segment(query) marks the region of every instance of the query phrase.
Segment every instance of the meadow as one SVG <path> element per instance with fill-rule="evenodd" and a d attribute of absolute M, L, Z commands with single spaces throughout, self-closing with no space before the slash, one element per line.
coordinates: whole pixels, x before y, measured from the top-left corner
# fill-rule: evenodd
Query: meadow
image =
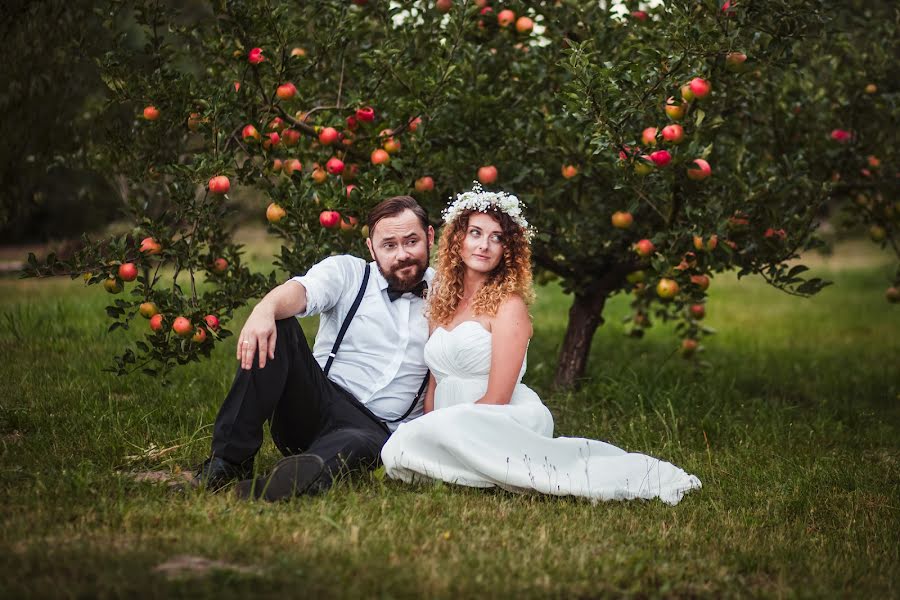
<path fill-rule="evenodd" d="M 641 341 L 625 336 L 628 297 L 616 296 L 605 309 L 606 321 L 594 339 L 587 380 L 577 392 L 549 391 L 570 299 L 553 285 L 539 288 L 526 382 L 542 395 L 555 417 L 557 435 L 590 437 L 669 460 L 700 477 L 704 485 L 674 508 L 655 501 L 592 503 L 581 500 L 468 489 L 444 484 L 411 487 L 373 473 L 343 480 L 325 495 L 275 504 L 239 502 L 226 493 L 176 492 L 147 473 L 178 477 L 207 456 L 213 419 L 234 373 L 234 336 L 216 350 L 211 360 L 177 369 L 169 384 L 141 375 L 119 378 L 102 371 L 133 333 L 106 333 L 108 295 L 98 286 L 87 288 L 80 281 L 0 279 L 0 503 L 0 598 L 357 597 L 384 598 L 457 597 L 899 597 L 900 589 L 900 309 L 882 296 L 894 268 L 887 256 L 851 243 L 829 260 L 812 257 L 813 272 L 836 282 L 813 299 L 792 298 L 756 278 L 714 277 L 706 320 L 718 333 L 704 340 L 703 369 L 679 357 L 672 329 L 657 326 Z M 264 470 L 280 456 L 268 440 L 257 463 Z M 315 332 L 315 319 L 303 323 L 308 335 Z M 235 332 L 247 312 L 236 314 Z"/>

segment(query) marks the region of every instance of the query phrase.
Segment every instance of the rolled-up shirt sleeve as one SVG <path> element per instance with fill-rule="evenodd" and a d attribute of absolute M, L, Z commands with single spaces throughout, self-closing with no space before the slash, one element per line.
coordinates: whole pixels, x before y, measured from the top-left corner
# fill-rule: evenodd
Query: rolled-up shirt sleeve
<path fill-rule="evenodd" d="M 293 277 L 290 281 L 295 281 L 303 285 L 306 291 L 306 309 L 295 316 L 300 318 L 321 313 L 331 309 L 337 304 L 345 290 L 350 279 L 349 274 L 348 263 L 343 256 L 331 256 L 314 265 L 305 275 Z"/>

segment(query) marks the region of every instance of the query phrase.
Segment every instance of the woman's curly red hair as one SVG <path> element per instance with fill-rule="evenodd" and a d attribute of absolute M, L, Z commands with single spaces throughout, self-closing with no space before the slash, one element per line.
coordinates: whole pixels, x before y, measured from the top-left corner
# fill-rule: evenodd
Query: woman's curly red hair
<path fill-rule="evenodd" d="M 475 296 L 471 306 L 476 315 L 494 316 L 504 300 L 512 294 L 517 294 L 529 305 L 534 298 L 531 268 L 531 250 L 523 228 L 514 222 L 505 212 L 492 208 L 482 211 L 468 210 L 444 227 L 439 242 L 437 267 L 432 289 L 428 297 L 428 318 L 437 325 L 446 325 L 450 323 L 463 296 L 463 280 L 465 269 L 460 253 L 462 242 L 467 232 L 470 214 L 483 212 L 496 220 L 502 228 L 503 255 L 498 265 L 489 275 L 487 280 Z"/>

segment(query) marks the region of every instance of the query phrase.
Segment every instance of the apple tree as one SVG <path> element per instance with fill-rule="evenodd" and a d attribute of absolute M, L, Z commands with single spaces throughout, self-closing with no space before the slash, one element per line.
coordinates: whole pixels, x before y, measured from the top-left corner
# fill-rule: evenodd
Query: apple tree
<path fill-rule="evenodd" d="M 590 345 L 609 296 L 633 292 L 632 333 L 638 337 L 653 320 L 676 320 L 685 357 L 701 351 L 706 291 L 715 273 L 757 274 L 787 293 L 810 296 L 827 284 L 788 262 L 821 244 L 819 225 L 840 212 L 844 225 L 868 227 L 874 240 L 898 250 L 895 143 L 889 124 L 897 118 L 892 55 L 884 40 L 895 39 L 893 8 L 873 3 L 835 8 L 823 2 L 682 0 L 650 8 L 634 2 L 470 2 L 447 0 L 400 3 L 357 0 L 350 2 L 234 2 L 199 4 L 189 12 L 151 3 L 112 3 L 104 14 L 109 31 L 123 31 L 118 44 L 99 57 L 110 115 L 106 134 L 88 149 L 97 163 L 120 178 L 135 230 L 113 240 L 89 241 L 73 261 L 33 261 L 28 274 L 67 273 L 117 293 L 127 286 L 130 299 L 116 298 L 108 310 L 115 327 L 126 327 L 137 313 L 153 316 L 145 339 L 116 359 L 120 374 L 149 361 L 156 368 L 195 359 L 228 333 L 207 324 L 206 315 L 227 320 L 233 310 L 277 283 L 275 276 L 250 272 L 228 231 L 235 189 L 252 197 L 283 245 L 274 264 L 290 272 L 301 272 L 328 253 L 365 253 L 363 222 L 368 209 L 386 196 L 412 193 L 436 216 L 448 197 L 470 187 L 473 180 L 518 194 L 537 230 L 533 254 L 539 280 L 557 279 L 573 299 L 555 378 L 559 386 L 572 386 L 583 376 Z"/>

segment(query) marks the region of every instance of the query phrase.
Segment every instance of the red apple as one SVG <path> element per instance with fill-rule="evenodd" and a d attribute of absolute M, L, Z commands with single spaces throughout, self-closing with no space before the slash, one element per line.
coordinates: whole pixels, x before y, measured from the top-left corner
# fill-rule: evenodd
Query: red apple
<path fill-rule="evenodd" d="M 187 122 L 187 126 L 190 131 L 195 132 L 200 128 L 201 120 L 200 113 L 190 113 Z"/>
<path fill-rule="evenodd" d="M 356 119 L 361 122 L 373 122 L 375 118 L 375 110 L 371 107 L 365 107 L 357 109 L 356 114 Z"/>
<path fill-rule="evenodd" d="M 711 84 L 707 81 L 699 77 L 695 77 L 689 83 L 691 92 L 693 93 L 696 98 L 701 99 L 709 95 L 711 88 Z"/>
<path fill-rule="evenodd" d="M 354 190 L 357 189 L 357 185 L 350 184 L 345 187 L 345 196 L 349 199 L 351 195 Z"/>
<path fill-rule="evenodd" d="M 487 165 L 479 168 L 477 172 L 477 178 L 480 183 L 484 185 L 490 185 L 496 182 L 498 175 L 498 171 L 496 167 L 492 165 Z"/>
<path fill-rule="evenodd" d="M 630 212 L 622 211 L 615 211 L 611 218 L 611 222 L 614 227 L 620 229 L 629 229 L 633 223 L 633 217 Z"/>
<path fill-rule="evenodd" d="M 283 144 L 288 147 L 294 147 L 299 143 L 301 135 L 299 131 L 292 129 L 285 129 L 281 135 Z"/>
<path fill-rule="evenodd" d="M 689 179 L 696 181 L 701 181 L 707 178 L 711 175 L 711 168 L 709 164 L 706 160 L 698 158 L 693 161 L 694 167 L 688 168 L 687 173 Z"/>
<path fill-rule="evenodd" d="M 438 12 L 446 14 L 452 9 L 453 5 L 453 0 L 436 0 L 435 7 Z"/>
<path fill-rule="evenodd" d="M 681 354 L 686 358 L 691 357 L 695 353 L 699 346 L 697 340 L 691 338 L 687 338 L 682 341 L 681 348 Z"/>
<path fill-rule="evenodd" d="M 124 263 L 119 266 L 118 273 L 119 278 L 123 281 L 128 282 L 134 281 L 138 275 L 138 271 L 137 266 L 133 263 Z"/>
<path fill-rule="evenodd" d="M 692 304 L 689 308 L 689 310 L 691 317 L 697 320 L 702 320 L 705 316 L 705 306 L 702 304 Z"/>
<path fill-rule="evenodd" d="M 262 144 L 263 148 L 267 150 L 279 144 L 281 140 L 278 132 L 268 132 L 265 136 Z"/>
<path fill-rule="evenodd" d="M 336 157 L 333 157 L 328 160 L 326 164 L 326 168 L 327 172 L 333 175 L 339 175 L 343 172 L 345 167 L 344 162 L 340 159 Z"/>
<path fill-rule="evenodd" d="M 265 61 L 266 60 L 262 53 L 263 52 L 261 48 L 252 48 L 248 54 L 248 61 L 250 64 L 257 65 Z"/>
<path fill-rule="evenodd" d="M 390 160 L 390 155 L 384 150 L 379 148 L 374 150 L 371 154 L 370 159 L 372 164 L 376 165 L 387 164 Z"/>
<path fill-rule="evenodd" d="M 646 145 L 651 146 L 655 146 L 657 142 L 656 139 L 657 133 L 658 131 L 656 127 L 648 127 L 643 130 L 642 135 L 642 142 Z"/>
<path fill-rule="evenodd" d="M 301 47 L 297 47 L 293 48 L 290 54 L 291 57 L 305 57 L 307 53 L 305 49 Z"/>
<path fill-rule="evenodd" d="M 684 131 L 682 126 L 678 124 L 672 124 L 663 128 L 662 133 L 663 139 L 673 144 L 680 144 L 684 138 Z"/>
<path fill-rule="evenodd" d="M 286 124 L 284 120 L 279 117 L 274 117 L 268 124 L 266 128 L 268 132 L 269 131 L 281 132 L 282 130 L 286 128 Z"/>
<path fill-rule="evenodd" d="M 695 285 L 702 291 L 707 290 L 710 284 L 710 278 L 706 275 L 691 275 L 690 279 L 691 283 Z"/>
<path fill-rule="evenodd" d="M 852 136 L 851 132 L 846 130 L 840 129 L 835 129 L 831 132 L 830 136 L 832 140 L 842 143 L 844 143 L 850 140 Z"/>
<path fill-rule="evenodd" d="M 162 252 L 162 248 L 161 244 L 151 237 L 148 237 L 143 239 L 140 246 L 139 251 L 145 254 L 152 255 L 157 255 Z"/>
<path fill-rule="evenodd" d="M 343 218 L 340 219 L 340 229 L 343 231 L 349 231 L 355 229 L 358 223 L 358 218 L 350 216 L 345 219 Z"/>
<path fill-rule="evenodd" d="M 276 92 L 276 96 L 280 99 L 285 101 L 293 99 L 296 95 L 297 91 L 296 87 L 292 82 L 287 82 L 278 86 Z"/>
<path fill-rule="evenodd" d="M 648 257 L 654 252 L 655 248 L 654 244 L 648 239 L 642 239 L 635 243 L 634 248 L 637 254 L 642 257 Z"/>
<path fill-rule="evenodd" d="M 302 171 L 302 164 L 297 158 L 291 158 L 287 159 L 283 162 L 283 169 L 284 173 L 290 177 L 295 173 Z"/>
<path fill-rule="evenodd" d="M 413 133 L 417 131 L 419 125 L 421 124 L 422 120 L 420 117 L 417 117 L 411 120 L 410 119 L 408 126 L 408 130 Z"/>
<path fill-rule="evenodd" d="M 680 87 L 680 91 L 683 101 L 688 102 L 692 101 L 694 99 L 694 95 L 691 89 L 689 84 L 685 84 Z"/>
<path fill-rule="evenodd" d="M 433 191 L 434 187 L 434 182 L 432 177 L 428 176 L 424 176 L 416 180 L 415 185 L 415 189 L 417 192 L 424 193 Z"/>
<path fill-rule="evenodd" d="M 527 17 L 524 16 L 517 18 L 515 26 L 517 31 L 521 34 L 525 34 L 529 33 L 533 30 L 534 24 L 533 20 Z"/>
<path fill-rule="evenodd" d="M 191 340 L 195 343 L 202 344 L 207 339 L 207 335 L 206 330 L 202 327 L 197 326 Z"/>
<path fill-rule="evenodd" d="M 227 176 L 215 176 L 209 180 L 208 187 L 211 194 L 219 195 L 226 194 L 230 189 L 230 182 Z"/>
<path fill-rule="evenodd" d="M 157 332 L 162 330 L 164 325 L 164 315 L 157 313 L 150 317 L 149 325 L 152 330 Z"/>
<path fill-rule="evenodd" d="M 143 111 L 143 119 L 150 121 L 156 121 L 160 115 L 160 111 L 156 107 L 151 105 L 144 108 Z"/>
<path fill-rule="evenodd" d="M 205 316 L 204 320 L 208 328 L 213 331 L 218 331 L 220 324 L 218 317 L 214 315 L 210 314 Z"/>
<path fill-rule="evenodd" d="M 190 337 L 193 333 L 194 329 L 190 321 L 186 317 L 180 316 L 175 318 L 172 326 L 172 330 L 181 337 Z"/>
<path fill-rule="evenodd" d="M 644 11 L 640 10 L 635 10 L 630 13 L 633 18 L 639 21 L 643 22 L 648 19 L 648 13 Z"/>
<path fill-rule="evenodd" d="M 650 154 L 650 158 L 657 167 L 665 167 L 671 162 L 672 158 L 670 153 L 666 150 L 660 150 L 654 152 Z"/>
<path fill-rule="evenodd" d="M 228 266 L 228 262 L 224 257 L 219 257 L 214 260 L 212 266 L 212 270 L 217 273 L 226 273 Z"/>
<path fill-rule="evenodd" d="M 503 9 L 505 10 L 501 10 L 497 17 L 498 22 L 499 26 L 505 28 L 509 26 L 514 23 L 516 19 L 516 15 L 513 11 L 508 9 Z"/>
<path fill-rule="evenodd" d="M 271 223 L 276 223 L 283 219 L 287 214 L 285 210 L 279 205 L 273 202 L 267 208 L 266 212 L 266 216 L 267 220 Z"/>
<path fill-rule="evenodd" d="M 566 179 L 571 179 L 575 177 L 578 173 L 578 168 L 573 165 L 563 165 L 561 169 L 562 176 Z"/>
<path fill-rule="evenodd" d="M 330 145 L 337 141 L 340 135 L 336 129 L 332 127 L 325 127 L 320 131 L 318 136 L 319 142 L 323 145 Z"/>
<path fill-rule="evenodd" d="M 254 142 L 260 140 L 261 136 L 258 130 L 252 125 L 246 125 L 242 131 L 242 137 L 245 143 L 249 143 Z"/>
<path fill-rule="evenodd" d="M 145 318 L 150 319 L 159 312 L 156 304 L 150 301 L 140 303 L 139 309 L 139 313 Z"/>
<path fill-rule="evenodd" d="M 726 67 L 729 71 L 736 72 L 741 72 L 744 68 L 744 64 L 747 58 L 746 54 L 739 52 L 731 52 L 726 55 L 725 63 L 726 61 Z"/>
<path fill-rule="evenodd" d="M 322 226 L 326 228 L 331 229 L 339 226 L 340 220 L 340 214 L 336 211 L 325 210 L 321 212 L 319 217 L 319 221 Z"/>

